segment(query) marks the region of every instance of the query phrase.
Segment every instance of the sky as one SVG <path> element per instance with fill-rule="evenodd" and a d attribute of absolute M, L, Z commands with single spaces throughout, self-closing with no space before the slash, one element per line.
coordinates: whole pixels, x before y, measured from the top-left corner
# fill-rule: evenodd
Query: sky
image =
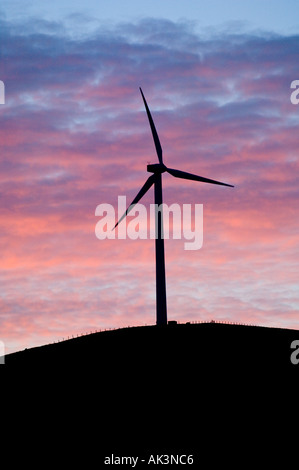
<path fill-rule="evenodd" d="M 231 188 L 181 180 L 163 174 L 164 203 L 203 204 L 203 247 L 196 251 L 184 251 L 184 240 L 165 240 L 168 312 L 168 319 L 180 321 L 225 321 L 299 329 L 298 261 L 299 233 L 298 144 L 299 106 L 291 102 L 291 82 L 298 79 L 299 23 L 295 1 L 143 1 L 34 1 L 9 1 L 0 3 L 0 79 L 5 83 L 5 104 L 1 105 L 0 205 L 0 337 L 7 353 L 60 340 L 97 330 L 155 323 L 155 271 L 154 242 L 150 239 L 100 240 L 95 236 L 96 208 L 99 204 L 110 204 L 117 209 L 118 196 L 124 195 L 130 203 L 147 178 L 146 165 L 158 161 L 139 89 L 141 85 L 159 133 L 166 165 L 235 185 Z M 146 206 L 153 202 L 153 189 L 142 199 Z"/>

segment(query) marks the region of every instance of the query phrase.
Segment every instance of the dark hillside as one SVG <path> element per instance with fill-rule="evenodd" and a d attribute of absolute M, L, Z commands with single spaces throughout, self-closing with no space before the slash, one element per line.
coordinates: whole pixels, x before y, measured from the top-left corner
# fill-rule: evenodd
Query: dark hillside
<path fill-rule="evenodd" d="M 137 327 L 97 333 L 54 344 L 26 350 L 6 356 L 6 364 L 2 368 L 4 380 L 14 389 L 13 405 L 9 408 L 21 421 L 25 427 L 21 433 L 12 418 L 10 435 L 29 438 L 21 461 L 31 447 L 43 449 L 48 460 L 55 456 L 54 463 L 80 462 L 87 468 L 94 466 L 102 468 L 104 456 L 110 454 L 149 456 L 153 452 L 191 453 L 197 456 L 195 468 L 199 468 L 201 459 L 209 459 L 208 468 L 235 462 L 239 468 L 243 468 L 246 455 L 246 464 L 255 464 L 255 456 L 264 454 L 267 460 L 273 449 L 279 449 L 288 424 L 284 421 L 289 414 L 285 412 L 292 393 L 297 390 L 299 366 L 290 362 L 292 340 L 299 340 L 299 331 L 248 326 L 208 323 L 202 324 Z M 242 462 L 238 463 L 242 453 Z"/>
<path fill-rule="evenodd" d="M 127 372 L 135 373 L 144 372 L 147 367 L 163 372 L 167 369 L 182 372 L 186 369 L 210 372 L 214 371 L 231 372 L 265 373 L 292 372 L 296 368 L 290 361 L 292 341 L 299 339 L 299 332 L 295 330 L 213 323 L 187 324 L 170 325 L 163 327 L 152 326 L 127 328 L 91 334 L 61 342 L 17 352 L 6 356 L 6 366 L 11 367 L 21 366 L 28 367 L 72 367 L 99 368 L 108 372 L 113 369 L 122 371 L 124 366 Z"/>

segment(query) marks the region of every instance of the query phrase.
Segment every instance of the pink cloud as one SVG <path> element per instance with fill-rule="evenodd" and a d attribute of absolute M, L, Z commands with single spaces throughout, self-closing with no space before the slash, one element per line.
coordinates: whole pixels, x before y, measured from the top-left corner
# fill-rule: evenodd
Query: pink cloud
<path fill-rule="evenodd" d="M 298 328 L 299 306 L 296 292 L 297 278 L 298 226 L 297 151 L 296 110 L 289 100 L 289 79 L 295 79 L 294 46 L 297 38 L 259 37 L 204 39 L 190 33 L 187 26 L 169 24 L 168 34 L 164 27 L 154 38 L 149 29 L 119 25 L 120 36 L 113 31 L 103 37 L 100 33 L 91 45 L 88 39 L 78 42 L 62 35 L 34 36 L 40 48 L 33 48 L 30 31 L 25 31 L 22 39 L 12 30 L 6 80 L 9 99 L 2 114 L 3 123 L 0 134 L 3 149 L 0 162 L 2 203 L 0 211 L 2 261 L 1 266 L 0 324 L 1 336 L 9 351 L 40 344 L 94 329 L 155 322 L 154 240 L 98 240 L 95 236 L 95 207 L 102 202 L 117 205 L 117 195 L 125 195 L 131 201 L 147 178 L 146 161 L 156 162 L 154 146 L 138 87 L 142 85 L 157 125 L 167 165 L 236 185 L 234 189 L 183 181 L 164 175 L 164 203 L 204 204 L 204 245 L 200 251 L 185 252 L 183 240 L 166 240 L 166 250 L 169 317 L 183 321 L 219 319 Z M 154 200 L 152 192 L 143 199 L 147 206 Z M 180 40 L 166 45 L 167 34 Z M 272 52 L 275 46 L 282 54 L 278 57 Z M 157 21 L 154 25 L 158 32 L 163 25 Z"/>

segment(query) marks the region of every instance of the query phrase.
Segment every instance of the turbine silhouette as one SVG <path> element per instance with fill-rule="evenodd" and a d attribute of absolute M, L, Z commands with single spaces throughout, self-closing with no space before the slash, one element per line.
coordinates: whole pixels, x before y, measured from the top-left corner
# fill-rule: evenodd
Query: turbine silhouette
<path fill-rule="evenodd" d="M 114 230 L 117 226 L 126 216 L 130 211 L 140 200 L 154 183 L 154 188 L 156 215 L 155 219 L 156 223 L 155 251 L 156 259 L 156 325 L 167 325 L 167 319 L 166 285 L 165 268 L 165 257 L 163 231 L 163 214 L 162 210 L 156 210 L 162 205 L 162 173 L 166 172 L 175 177 L 190 180 L 232 187 L 232 185 L 195 175 L 179 170 L 166 167 L 163 161 L 161 144 L 147 103 L 141 88 L 140 90 L 146 110 L 154 141 L 159 163 L 147 165 L 147 171 L 153 173 L 147 180 L 126 211 L 114 226 Z"/>

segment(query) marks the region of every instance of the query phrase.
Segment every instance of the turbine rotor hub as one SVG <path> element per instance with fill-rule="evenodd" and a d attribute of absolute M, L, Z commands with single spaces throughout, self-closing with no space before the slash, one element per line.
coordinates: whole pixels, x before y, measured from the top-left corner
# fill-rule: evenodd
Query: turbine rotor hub
<path fill-rule="evenodd" d="M 156 163 L 158 164 L 148 164 L 147 167 L 147 171 L 153 173 L 162 173 L 166 171 L 166 168 L 164 164 Z"/>

